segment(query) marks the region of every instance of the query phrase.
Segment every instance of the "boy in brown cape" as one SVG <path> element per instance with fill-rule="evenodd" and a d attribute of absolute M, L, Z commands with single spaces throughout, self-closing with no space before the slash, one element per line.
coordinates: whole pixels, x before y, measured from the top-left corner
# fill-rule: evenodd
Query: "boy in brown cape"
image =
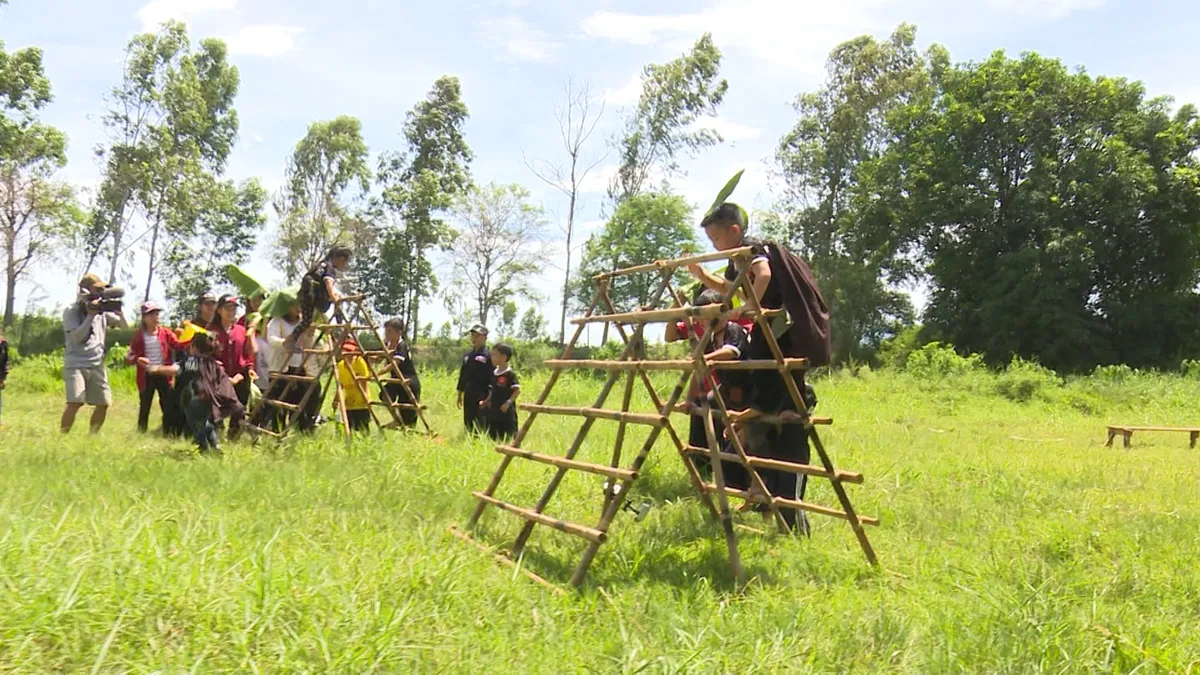
<path fill-rule="evenodd" d="M 188 427 L 192 432 L 201 454 L 221 454 L 218 440 L 217 423 L 226 418 L 231 419 L 231 430 L 235 433 L 241 430 L 245 415 L 245 408 L 238 398 L 233 384 L 222 365 L 215 357 L 215 343 L 208 332 L 198 330 L 189 344 L 189 355 L 182 365 L 177 386 L 180 390 L 180 401 Z"/>

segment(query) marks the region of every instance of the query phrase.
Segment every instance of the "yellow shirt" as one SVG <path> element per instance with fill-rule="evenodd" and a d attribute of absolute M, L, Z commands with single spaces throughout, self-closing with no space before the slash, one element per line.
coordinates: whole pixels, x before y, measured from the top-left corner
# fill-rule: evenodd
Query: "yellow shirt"
<path fill-rule="evenodd" d="M 356 381 L 355 377 L 362 378 L 370 378 L 370 373 L 368 365 L 364 358 L 360 356 L 350 357 L 351 367 L 347 366 L 346 359 L 339 359 L 337 366 L 337 376 L 344 393 L 345 409 L 350 410 L 363 410 L 368 408 L 368 400 L 366 392 L 367 384 L 366 380 Z"/>

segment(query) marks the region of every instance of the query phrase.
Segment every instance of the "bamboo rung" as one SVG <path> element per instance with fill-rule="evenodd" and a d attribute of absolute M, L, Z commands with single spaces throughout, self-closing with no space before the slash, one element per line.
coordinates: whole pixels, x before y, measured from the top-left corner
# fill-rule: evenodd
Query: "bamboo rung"
<path fill-rule="evenodd" d="M 576 416 L 600 419 L 662 427 L 667 423 L 667 417 L 662 415 L 639 413 L 631 413 L 613 410 L 595 408 L 554 406 L 531 404 L 526 404 L 519 406 L 523 411 L 568 416 Z"/>
<path fill-rule="evenodd" d="M 606 538 L 606 533 L 593 528 L 560 520 L 535 511 L 510 504 L 480 492 L 472 492 L 474 497 L 505 511 L 539 524 L 598 543 L 604 542 Z"/>
<path fill-rule="evenodd" d="M 475 540 L 466 533 L 460 530 L 455 526 L 451 526 L 449 530 L 453 536 L 476 547 L 482 551 L 493 555 L 498 564 L 517 570 L 531 580 L 560 595 L 565 594 L 565 590 L 519 565 L 508 556 L 500 552 L 494 551 L 482 543 Z"/>
<path fill-rule="evenodd" d="M 269 398 L 264 398 L 262 402 L 283 409 L 295 412 L 300 410 L 299 406 L 297 405 Z"/>
<path fill-rule="evenodd" d="M 829 516 L 845 520 L 850 520 L 844 512 L 831 508 L 806 502 L 775 497 L 771 499 L 777 507 L 796 509 Z M 750 492 L 726 486 L 725 490 L 726 494 L 759 503 L 763 502 L 763 499 L 753 497 Z M 859 524 L 878 526 L 879 522 L 878 518 L 867 516 L 858 516 Z M 705 491 L 716 492 L 718 488 L 710 483 L 704 483 Z"/>
<path fill-rule="evenodd" d="M 575 325 L 612 322 L 617 323 L 650 323 L 678 321 L 688 319 L 712 319 L 723 316 L 728 319 L 740 317 L 751 319 L 759 317 L 769 318 L 786 313 L 784 309 L 768 309 L 758 312 L 744 309 L 724 310 L 721 305 L 707 305 L 703 306 L 692 306 L 655 310 L 646 310 L 588 316 L 570 320 Z"/>
<path fill-rule="evenodd" d="M 324 355 L 333 353 L 333 349 L 306 349 L 301 350 L 303 354 L 314 355 Z"/>
<path fill-rule="evenodd" d="M 338 300 L 339 303 L 352 302 L 358 302 L 366 299 L 366 294 L 356 294 L 343 296 Z"/>
<path fill-rule="evenodd" d="M 691 370 L 696 366 L 692 360 L 662 360 L 616 361 L 573 359 L 553 359 L 543 362 L 544 366 L 553 369 L 569 369 L 574 368 L 613 371 L 674 371 Z M 711 367 L 715 370 L 746 371 L 757 371 L 778 370 L 780 366 L 779 362 L 772 360 L 747 360 L 745 361 L 720 361 L 712 363 Z M 789 371 L 802 370 L 808 368 L 808 359 L 785 359 L 784 367 Z"/>
<path fill-rule="evenodd" d="M 583 471 L 619 480 L 634 480 L 638 476 L 636 471 L 574 460 L 552 455 L 548 455 L 506 445 L 497 445 L 494 450 L 508 456 L 525 458 L 533 461 L 557 467 Z"/>
<path fill-rule="evenodd" d="M 757 410 L 735 411 L 730 411 L 728 415 L 716 408 L 712 408 L 712 414 L 717 418 L 723 419 L 727 418 L 735 424 L 743 424 L 754 422 L 769 424 L 804 424 L 806 419 L 801 413 L 791 412 L 784 414 L 764 414 Z M 705 407 L 701 406 L 690 405 L 685 403 L 676 406 L 672 411 L 686 414 L 701 415 L 705 414 Z M 833 424 L 832 417 L 807 417 L 807 427 L 820 425 L 828 426 Z"/>
<path fill-rule="evenodd" d="M 838 470 L 831 474 L 823 468 L 815 465 L 801 464 L 751 456 L 747 458 L 751 467 L 757 468 L 768 469 L 825 478 L 836 479 L 843 482 L 858 484 L 862 484 L 864 479 L 861 473 Z M 743 464 L 739 455 L 722 451 L 718 456 L 723 461 L 739 464 Z M 704 456 L 710 456 L 710 449 L 694 446 L 685 446 L 687 453 Z"/>
<path fill-rule="evenodd" d="M 269 380 L 276 380 L 300 382 L 308 382 L 317 381 L 316 377 L 304 375 L 305 376 L 283 373 L 269 373 Z"/>
<path fill-rule="evenodd" d="M 369 401 L 370 405 L 381 407 L 391 407 L 397 409 L 411 409 L 415 410 L 418 409 L 423 410 L 428 409 L 423 405 L 418 405 L 403 403 L 390 403 L 379 401 Z"/>
<path fill-rule="evenodd" d="M 265 429 L 265 428 L 253 425 L 250 425 L 249 428 L 251 431 L 251 433 L 257 434 L 261 434 L 269 436 L 276 438 L 282 438 L 282 435 L 271 430 Z"/>
<path fill-rule="evenodd" d="M 370 330 L 374 327 L 367 325 L 337 324 L 327 324 L 316 324 L 312 327 L 319 330 L 324 330 L 337 329 L 355 331 L 361 331 Z"/>
<path fill-rule="evenodd" d="M 638 273 L 666 269 L 684 267 L 692 264 L 746 257 L 752 254 L 753 248 L 748 246 L 730 250 L 666 260 L 662 260 L 600 274 L 592 277 L 597 280 Z"/>

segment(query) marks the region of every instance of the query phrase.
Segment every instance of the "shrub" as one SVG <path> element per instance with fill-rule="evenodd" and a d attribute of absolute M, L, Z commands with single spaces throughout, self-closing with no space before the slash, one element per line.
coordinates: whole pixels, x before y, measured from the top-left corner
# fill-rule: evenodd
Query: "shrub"
<path fill-rule="evenodd" d="M 980 372 L 984 370 L 983 355 L 974 354 L 964 357 L 955 352 L 953 346 L 931 341 L 919 349 L 912 351 L 905 361 L 904 369 L 908 373 L 921 378 L 931 378 Z"/>
<path fill-rule="evenodd" d="M 1101 381 L 1115 383 L 1123 382 L 1131 378 L 1137 374 L 1136 370 L 1124 364 L 1117 365 L 1097 366 L 1092 373 L 1092 377 Z"/>
<path fill-rule="evenodd" d="M 1007 399 L 1025 403 L 1036 397 L 1048 398 L 1049 392 L 1062 386 L 1063 382 L 1054 372 L 1033 361 L 1027 361 L 1015 356 L 1008 367 L 998 375 L 995 385 L 996 392 Z"/>

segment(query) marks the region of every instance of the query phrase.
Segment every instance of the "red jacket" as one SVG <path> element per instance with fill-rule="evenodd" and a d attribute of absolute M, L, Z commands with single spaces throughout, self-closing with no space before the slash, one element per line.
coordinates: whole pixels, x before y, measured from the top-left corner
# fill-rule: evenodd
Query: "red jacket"
<path fill-rule="evenodd" d="M 231 378 L 239 374 L 246 376 L 255 364 L 249 348 L 253 343 L 249 340 L 245 327 L 235 324 L 230 329 L 226 330 L 218 323 L 214 323 L 211 329 L 215 335 L 220 349 L 216 355 L 227 373 Z"/>
<path fill-rule="evenodd" d="M 157 337 L 163 354 L 163 365 L 173 365 L 172 350 L 182 350 L 184 347 L 173 331 L 160 325 L 157 329 Z M 134 335 L 131 341 L 129 352 L 126 358 L 126 362 L 131 364 L 136 363 L 137 359 L 146 356 L 144 339 L 145 331 L 139 328 Z M 137 367 L 137 383 L 139 391 L 144 390 L 146 383 L 146 368 L 138 362 Z"/>

